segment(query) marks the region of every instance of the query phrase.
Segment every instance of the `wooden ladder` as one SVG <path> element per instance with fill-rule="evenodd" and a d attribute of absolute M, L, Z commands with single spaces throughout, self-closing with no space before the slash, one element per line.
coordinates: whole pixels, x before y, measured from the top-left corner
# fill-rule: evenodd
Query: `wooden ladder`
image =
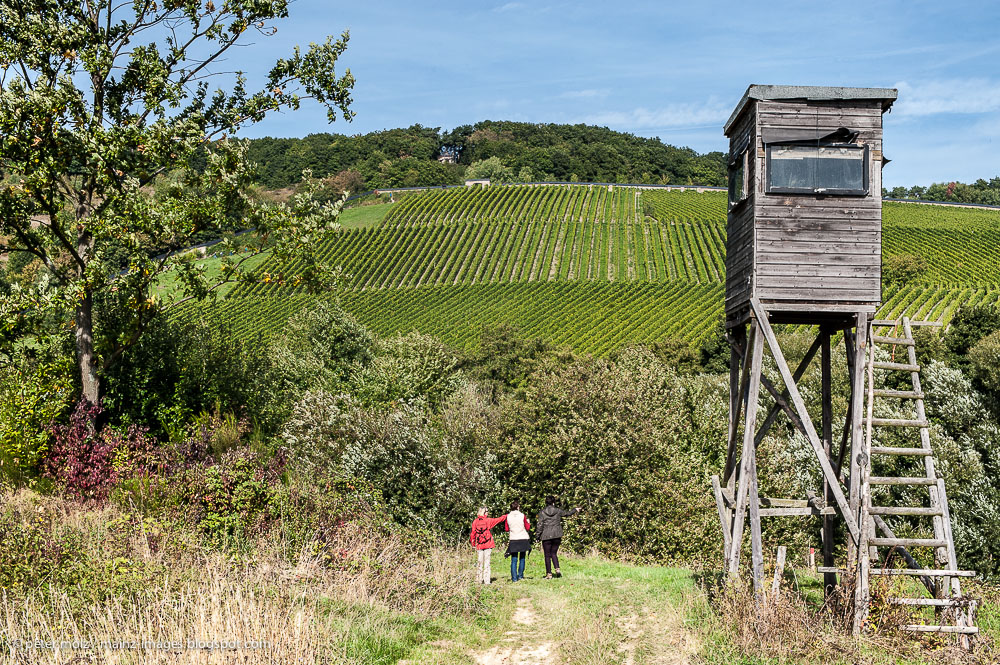
<path fill-rule="evenodd" d="M 866 410 L 863 420 L 865 432 L 863 443 L 866 463 L 861 466 L 860 544 L 859 553 L 869 552 L 867 557 L 860 555 L 858 582 L 863 599 L 870 596 L 870 576 L 918 576 L 928 594 L 922 597 L 892 597 L 887 602 L 914 608 L 935 607 L 935 624 L 914 623 L 901 626 L 903 630 L 914 632 L 956 633 L 967 644 L 969 635 L 979 632 L 975 622 L 975 602 L 962 595 L 960 578 L 975 576 L 974 571 L 959 570 L 952 534 L 947 496 L 943 479 L 936 475 L 933 450 L 931 446 L 912 328 L 915 324 L 905 317 L 900 320 L 874 320 L 871 325 L 866 363 Z M 924 487 L 930 496 L 926 506 L 873 506 L 871 487 L 880 485 Z M 888 455 L 918 457 L 923 459 L 923 475 L 895 477 L 872 476 L 872 460 Z M 888 517 L 932 518 L 933 535 L 924 537 L 897 537 L 883 518 Z M 873 430 L 890 427 L 918 433 L 920 443 L 911 447 L 873 445 Z M 915 417 L 903 419 L 878 418 L 873 415 L 876 398 L 911 401 Z M 910 374 L 912 390 L 876 389 L 874 379 L 876 371 L 902 372 Z M 909 548 L 934 548 L 935 568 L 921 567 L 909 552 Z M 905 362 L 876 360 L 876 348 L 905 348 Z M 891 568 L 886 565 L 894 551 L 907 562 L 907 568 Z"/>

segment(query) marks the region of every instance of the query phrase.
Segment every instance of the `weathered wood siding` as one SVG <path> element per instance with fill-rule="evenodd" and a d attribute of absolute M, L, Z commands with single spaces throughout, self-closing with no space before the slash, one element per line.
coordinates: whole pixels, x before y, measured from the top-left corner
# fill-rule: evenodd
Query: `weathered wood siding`
<path fill-rule="evenodd" d="M 747 305 L 752 294 L 754 239 L 754 202 L 757 190 L 755 183 L 760 169 L 755 158 L 754 140 L 756 133 L 756 113 L 754 108 L 750 106 L 732 129 L 730 140 L 730 153 L 747 142 L 749 157 L 747 161 L 747 191 L 748 199 L 730 211 L 727 220 L 726 261 L 726 312 Z"/>
<path fill-rule="evenodd" d="M 808 311 L 811 305 L 877 305 L 881 299 L 881 217 L 882 109 L 879 101 L 757 101 L 750 105 L 745 115 L 754 120 L 753 191 L 752 212 L 737 210 L 729 219 L 730 230 L 736 234 L 727 241 L 727 270 L 734 270 L 727 278 L 727 313 L 745 308 L 751 294 L 766 302 L 803 305 L 802 311 Z M 868 196 L 827 196 L 766 193 L 766 152 L 760 133 L 762 128 L 807 128 L 834 131 L 841 126 L 859 132 L 857 141 L 869 145 Z M 748 232 L 746 216 L 751 218 L 752 233 Z"/>

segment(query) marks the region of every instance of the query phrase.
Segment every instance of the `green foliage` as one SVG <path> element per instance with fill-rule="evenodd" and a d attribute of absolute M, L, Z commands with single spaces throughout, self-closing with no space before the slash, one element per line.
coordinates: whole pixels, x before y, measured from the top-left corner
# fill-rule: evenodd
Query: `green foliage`
<path fill-rule="evenodd" d="M 304 310 L 290 319 L 284 331 L 274 342 L 273 361 L 274 365 L 295 394 L 301 394 L 307 390 L 322 388 L 334 390 L 347 379 L 355 363 L 366 364 L 370 361 L 375 343 L 374 336 L 338 305 L 319 301 L 312 307 Z"/>
<path fill-rule="evenodd" d="M 956 366 L 962 368 L 967 367 L 969 360 L 969 352 L 980 340 L 996 331 L 1000 331 L 1000 307 L 994 305 L 972 304 L 965 304 L 959 308 L 952 320 L 944 340 L 946 348 L 951 354 L 949 360 Z"/>
<path fill-rule="evenodd" d="M 1000 177 L 994 177 L 988 181 L 982 178 L 970 184 L 956 182 L 942 183 L 935 183 L 928 187 L 915 186 L 908 189 L 904 187 L 895 187 L 889 194 L 883 190 L 883 196 L 889 195 L 893 198 L 908 198 L 917 200 L 936 201 L 946 201 L 971 204 L 988 205 L 1000 205 Z"/>
<path fill-rule="evenodd" d="M 311 248 L 334 228 L 339 205 L 319 205 L 307 187 L 287 204 L 265 204 L 254 196 L 245 143 L 226 138 L 242 126 L 259 121 L 276 110 L 297 109 L 305 98 L 326 106 L 331 122 L 338 112 L 349 121 L 353 77 L 349 71 L 338 77 L 335 66 L 347 43 L 347 33 L 276 61 L 259 91 L 250 90 L 240 73 L 214 87 L 205 79 L 228 50 L 244 44 L 248 28 L 267 36 L 271 22 L 287 17 L 285 0 L 231 0 L 220 3 L 125 3 L 97 0 L 85 6 L 71 0 L 36 3 L 0 2 L 0 57 L 5 69 L 0 96 L 0 155 L 6 180 L 0 188 L 0 229 L 4 252 L 32 253 L 44 263 L 45 277 L 10 291 L 0 304 L 0 322 L 5 335 L 32 336 L 55 327 L 74 331 L 81 393 L 93 404 L 100 400 L 100 375 L 142 336 L 148 322 L 173 304 L 152 297 L 151 290 L 164 271 L 176 270 L 183 298 L 206 298 L 219 283 L 248 279 L 247 260 L 267 247 L 277 256 L 309 258 Z M 239 224 L 259 229 L 256 250 L 224 261 L 219 280 L 208 280 L 190 255 L 171 254 L 207 231 L 219 235 Z M 108 339 L 99 324 L 106 305 L 124 306 L 127 321 Z M 322 283 L 329 273 L 313 261 L 306 261 L 303 281 Z M 163 173 L 174 171 L 170 184 L 150 196 L 149 189 Z M 220 249 L 233 249 L 232 238 L 225 238 Z"/>
<path fill-rule="evenodd" d="M 428 533 L 459 534 L 494 480 L 484 466 L 489 457 L 462 445 L 461 427 L 449 426 L 456 418 L 446 418 L 444 427 L 432 424 L 424 407 L 414 402 L 401 402 L 388 406 L 365 407 L 349 396 L 310 392 L 295 406 L 292 417 L 281 436 L 293 457 L 307 469 L 330 473 L 334 478 L 357 479 L 380 489 L 388 513 L 399 523 L 416 527 Z M 468 418 L 462 425 L 474 427 L 475 418 Z"/>
<path fill-rule="evenodd" d="M 906 285 L 920 278 L 928 268 L 927 263 L 922 257 L 906 253 L 888 256 L 883 263 L 883 283 L 889 285 Z"/>
<path fill-rule="evenodd" d="M 351 389 L 363 401 L 376 404 L 422 399 L 435 410 L 460 385 L 463 379 L 459 371 L 460 360 L 450 348 L 434 337 L 416 332 L 412 332 L 404 335 L 380 340 L 371 362 L 357 367 L 351 378 Z"/>
<path fill-rule="evenodd" d="M 513 169 L 504 165 L 499 157 L 494 156 L 489 158 L 472 163 L 467 169 L 465 175 L 466 179 L 488 179 L 493 183 L 508 183 L 514 180 L 514 174 Z"/>
<path fill-rule="evenodd" d="M 154 427 L 154 433 L 176 436 L 192 418 L 206 412 L 233 413 L 252 418 L 256 427 L 265 433 L 274 432 L 287 414 L 285 387 L 272 359 L 268 346 L 259 335 L 236 335 L 232 325 L 222 320 L 193 318 L 184 320 L 160 318 L 107 376 L 105 405 L 121 422 L 142 423 Z"/>
<path fill-rule="evenodd" d="M 250 159 L 259 165 L 259 182 L 269 188 L 285 187 L 298 182 L 304 169 L 310 169 L 320 178 L 348 169 L 357 170 L 371 187 L 458 184 L 467 165 L 495 158 L 523 183 L 539 178 L 546 181 L 655 183 L 665 181 L 684 184 L 721 185 L 725 183 L 725 157 L 720 153 L 701 154 L 663 144 L 659 139 L 642 138 L 597 127 L 484 121 L 472 126 L 464 126 L 447 133 L 420 125 L 353 136 L 334 134 L 312 134 L 302 138 L 259 138 L 250 142 Z M 458 151 L 460 165 L 441 164 L 436 161 L 443 148 Z"/>
<path fill-rule="evenodd" d="M 560 370 L 535 376 L 523 400 L 512 401 L 506 408 L 502 434 L 496 449 L 499 477 L 503 478 L 508 498 L 520 498 L 530 512 L 540 510 L 545 494 L 558 494 L 567 504 L 584 506 L 584 514 L 566 525 L 566 540 L 579 550 L 593 546 L 611 554 L 662 561 L 696 559 L 714 548 L 717 535 L 708 491 L 708 478 L 720 452 L 714 429 L 726 420 L 720 416 L 718 423 L 693 410 L 689 402 L 697 388 L 686 386 L 646 350 L 636 349 L 623 352 L 616 361 L 580 361 Z"/>
<path fill-rule="evenodd" d="M 72 402 L 74 390 L 71 360 L 66 356 L 49 359 L 19 358 L 16 363 L 0 370 L 0 477 L 20 483 L 32 481 L 37 475 L 40 463 L 48 448 L 49 440 L 48 426 L 63 414 Z"/>
<path fill-rule="evenodd" d="M 989 397 L 994 407 L 995 412 L 1000 412 L 1000 381 L 1000 329 L 982 338 L 969 350 L 969 360 L 971 365 L 972 375 L 978 384 Z"/>

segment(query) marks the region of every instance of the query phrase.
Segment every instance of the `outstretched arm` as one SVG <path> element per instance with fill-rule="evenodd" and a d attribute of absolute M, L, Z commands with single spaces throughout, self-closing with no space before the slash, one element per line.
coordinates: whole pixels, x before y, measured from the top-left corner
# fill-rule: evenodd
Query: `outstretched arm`
<path fill-rule="evenodd" d="M 506 518 L 508 516 L 504 515 L 490 520 L 489 528 L 491 529 L 501 523 L 506 523 Z"/>
<path fill-rule="evenodd" d="M 562 510 L 562 517 L 572 517 L 580 512 L 580 508 L 576 507 L 571 510 Z"/>

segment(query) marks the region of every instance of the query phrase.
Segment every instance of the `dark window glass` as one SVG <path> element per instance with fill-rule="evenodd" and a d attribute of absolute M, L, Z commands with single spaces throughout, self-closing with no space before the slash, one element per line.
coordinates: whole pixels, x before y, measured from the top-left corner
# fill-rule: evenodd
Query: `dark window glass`
<path fill-rule="evenodd" d="M 731 205 L 734 205 L 742 200 L 745 196 L 744 192 L 745 178 L 745 165 L 746 161 L 745 156 L 741 156 L 733 166 L 729 170 L 729 201 Z"/>
<path fill-rule="evenodd" d="M 842 193 L 863 194 L 867 189 L 866 166 L 866 152 L 863 146 L 828 146 L 768 145 L 769 173 L 768 190 L 780 192 Z"/>

